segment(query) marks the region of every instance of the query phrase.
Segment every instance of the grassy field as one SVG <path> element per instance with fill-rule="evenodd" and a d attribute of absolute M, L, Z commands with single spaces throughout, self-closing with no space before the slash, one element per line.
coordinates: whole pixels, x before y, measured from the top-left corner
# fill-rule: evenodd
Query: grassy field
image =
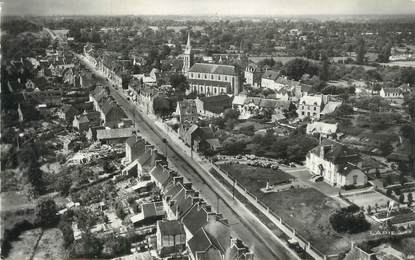
<path fill-rule="evenodd" d="M 299 189 L 293 189 L 276 193 L 263 194 L 259 189 L 265 186 L 267 179 L 269 179 L 270 183 L 288 179 L 293 177 L 287 173 L 281 171 L 277 171 L 244 165 L 229 164 L 220 166 L 233 176 L 244 186 L 278 215 L 301 235 L 311 242 L 312 245 L 324 253 L 329 254 L 337 253 L 348 250 L 350 243 L 349 235 L 338 235 L 332 228 L 329 219 L 331 213 L 340 208 L 340 203 L 333 199 L 328 197 L 316 190 L 311 188 Z"/>
<path fill-rule="evenodd" d="M 40 260 L 47 259 L 62 259 L 64 255 L 63 241 L 63 237 L 61 231 L 57 228 L 47 229 L 42 233 L 40 228 L 24 231 L 20 236 L 18 240 L 12 243 L 12 248 L 9 254 L 8 259 L 24 260 L 25 259 L 36 259 Z"/>
<path fill-rule="evenodd" d="M 233 176 L 241 185 L 245 187 L 251 192 L 255 194 L 258 192 L 261 193 L 259 188 L 264 188 L 266 185 L 267 180 L 271 185 L 276 183 L 285 182 L 294 177 L 286 173 L 279 170 L 274 170 L 267 168 L 256 167 L 247 165 L 235 164 L 225 164 L 220 166 L 224 170 Z"/>

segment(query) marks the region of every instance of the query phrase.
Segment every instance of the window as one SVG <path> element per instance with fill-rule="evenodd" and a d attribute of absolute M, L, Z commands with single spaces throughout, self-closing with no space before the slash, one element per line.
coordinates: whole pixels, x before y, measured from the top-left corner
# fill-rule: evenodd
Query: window
<path fill-rule="evenodd" d="M 310 112 L 307 112 L 307 116 L 310 116 Z"/>
<path fill-rule="evenodd" d="M 304 106 L 302 106 L 302 110 L 304 110 Z"/>
<path fill-rule="evenodd" d="M 353 185 L 357 185 L 357 180 L 358 176 L 356 175 L 354 175 L 353 178 Z"/>
<path fill-rule="evenodd" d="M 211 78 L 213 81 L 213 75 L 212 73 Z"/>
<path fill-rule="evenodd" d="M 227 81 L 227 76 L 225 76 L 225 81 Z"/>
<path fill-rule="evenodd" d="M 303 117 L 305 114 L 303 111 L 302 113 Z"/>
<path fill-rule="evenodd" d="M 314 107 L 314 111 L 316 111 L 316 107 Z"/>
<path fill-rule="evenodd" d="M 205 73 L 204 77 L 205 75 L 205 79 L 207 79 L 207 75 Z"/>
<path fill-rule="evenodd" d="M 217 88 L 214 88 L 214 94 L 218 93 L 217 92 Z"/>
<path fill-rule="evenodd" d="M 200 73 L 198 73 L 198 78 L 200 78 Z"/>
<path fill-rule="evenodd" d="M 220 74 L 218 77 L 218 80 L 221 80 Z"/>

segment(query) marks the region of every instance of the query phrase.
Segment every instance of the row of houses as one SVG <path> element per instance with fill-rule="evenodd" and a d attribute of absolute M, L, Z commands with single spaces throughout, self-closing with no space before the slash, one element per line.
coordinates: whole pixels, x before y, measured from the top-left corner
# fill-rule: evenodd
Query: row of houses
<path fill-rule="evenodd" d="M 132 223 L 142 223 L 150 218 L 157 219 L 156 244 L 159 257 L 166 258 L 170 256 L 187 256 L 192 260 L 211 259 L 254 259 L 254 255 L 241 240 L 231 237 L 229 222 L 218 212 L 214 212 L 209 204 L 203 199 L 198 191 L 192 188 L 192 183 L 188 182 L 179 174 L 169 168 L 165 157 L 159 154 L 153 146 L 145 141 L 142 137 L 135 135 L 126 140 L 126 154 L 125 161 L 127 165 L 122 173 L 141 178 L 149 177 L 150 181 L 161 191 L 162 199 L 156 206 L 148 206 L 152 214 L 146 213 L 131 217 Z"/>

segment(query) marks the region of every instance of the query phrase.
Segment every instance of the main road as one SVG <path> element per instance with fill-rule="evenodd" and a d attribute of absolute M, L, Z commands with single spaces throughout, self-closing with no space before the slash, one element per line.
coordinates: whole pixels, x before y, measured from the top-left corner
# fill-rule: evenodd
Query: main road
<path fill-rule="evenodd" d="M 275 259 L 285 260 L 288 259 L 299 259 L 297 255 L 290 250 L 285 243 L 280 239 L 241 203 L 232 197 L 231 192 L 227 189 L 218 181 L 207 173 L 180 148 L 172 142 L 164 143 L 166 137 L 151 121 L 138 107 L 126 98 L 122 91 L 115 89 L 108 82 L 111 94 L 119 105 L 123 108 L 128 116 L 134 120 L 136 127 L 144 137 L 156 146 L 161 153 L 167 151 L 169 163 L 182 175 L 193 184 L 194 189 L 199 190 L 202 197 L 215 209 L 228 219 L 232 236 L 237 237 L 244 241 L 254 253 L 256 259 L 268 260 Z M 103 76 L 81 57 L 79 58 L 93 71 L 98 75 Z"/>

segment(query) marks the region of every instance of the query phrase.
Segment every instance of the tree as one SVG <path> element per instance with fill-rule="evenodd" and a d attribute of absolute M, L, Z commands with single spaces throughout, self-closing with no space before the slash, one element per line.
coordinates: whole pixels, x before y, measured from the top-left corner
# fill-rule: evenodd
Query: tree
<path fill-rule="evenodd" d="M 321 64 L 319 75 L 320 73 L 320 80 L 324 81 L 328 81 L 329 79 L 329 60 L 326 54 L 324 53 L 322 57 L 322 66 Z"/>
<path fill-rule="evenodd" d="M 72 185 L 72 179 L 67 175 L 62 175 L 58 177 L 55 183 L 55 189 L 60 192 L 62 196 L 66 196 L 70 193 L 69 192 Z"/>
<path fill-rule="evenodd" d="M 407 199 L 408 207 L 410 207 L 412 205 L 413 201 L 413 197 L 412 192 L 407 194 Z"/>
<path fill-rule="evenodd" d="M 242 153 L 246 147 L 246 143 L 243 141 L 236 138 L 232 136 L 232 137 L 227 138 L 223 143 L 222 145 L 225 153 L 229 154 L 230 155 L 234 155 Z"/>
<path fill-rule="evenodd" d="M 113 258 L 114 257 L 122 255 L 129 254 L 130 252 L 131 243 L 127 240 L 127 238 L 121 236 L 119 237 L 112 237 L 106 240 L 105 241 L 103 245 L 103 249 L 102 253 L 107 257 Z"/>
<path fill-rule="evenodd" d="M 388 44 L 384 45 L 379 53 L 378 57 L 378 61 L 382 63 L 386 63 L 389 62 L 389 57 L 391 56 L 391 52 L 392 44 L 389 42 Z"/>
<path fill-rule="evenodd" d="M 366 219 L 363 213 L 358 207 L 349 206 L 349 207 L 338 210 L 330 216 L 329 220 L 333 228 L 337 232 L 342 233 L 347 232 L 352 234 L 367 231 L 370 227 L 370 223 Z"/>
<path fill-rule="evenodd" d="M 311 61 L 299 58 L 297 58 L 287 62 L 284 67 L 284 70 L 287 76 L 295 80 L 299 80 L 304 74 L 308 74 L 311 76 L 317 75 L 318 73 L 318 67 L 312 62 Z"/>
<path fill-rule="evenodd" d="M 393 146 L 389 143 L 387 142 L 383 142 L 381 143 L 379 148 L 382 153 L 383 156 L 387 156 L 388 155 L 393 151 Z"/>
<path fill-rule="evenodd" d="M 170 115 L 173 110 L 170 100 L 166 97 L 160 96 L 158 96 L 154 98 L 153 103 L 153 107 L 154 113 L 162 117 L 166 117 L 166 116 Z"/>
<path fill-rule="evenodd" d="M 356 60 L 357 64 L 363 65 L 365 62 L 365 55 L 366 53 L 365 42 L 363 38 L 359 38 L 357 45 L 357 55 Z"/>
<path fill-rule="evenodd" d="M 59 220 L 59 216 L 55 214 L 57 213 L 57 207 L 55 201 L 51 199 L 47 199 L 43 200 L 40 200 L 37 204 L 35 212 L 36 212 L 36 222 L 40 224 L 43 227 L 49 227 L 57 224 Z"/>
<path fill-rule="evenodd" d="M 391 175 L 387 175 L 383 180 L 383 186 L 386 187 L 392 184 L 393 182 L 392 176 Z"/>
<path fill-rule="evenodd" d="M 66 221 L 60 221 L 59 225 L 59 229 L 61 230 L 63 236 L 64 242 L 64 247 L 67 248 L 72 244 L 74 240 L 74 236 L 72 226 L 70 222 Z"/>
<path fill-rule="evenodd" d="M 115 208 L 117 217 L 118 217 L 123 220 L 126 216 L 128 214 L 126 214 L 123 206 L 122 203 L 116 203 Z"/>
<path fill-rule="evenodd" d="M 187 78 L 182 74 L 172 74 L 169 79 L 170 83 L 175 90 L 179 92 L 183 92 L 189 89 L 189 85 L 187 81 Z"/>
<path fill-rule="evenodd" d="M 94 214 L 88 209 L 86 208 L 79 208 L 75 213 L 76 218 L 78 225 L 78 226 L 81 230 L 85 232 L 89 231 L 90 228 L 95 225 L 97 221 Z"/>
<path fill-rule="evenodd" d="M 402 193 L 399 197 L 399 203 L 402 203 L 400 204 L 404 203 L 404 196 Z"/>

